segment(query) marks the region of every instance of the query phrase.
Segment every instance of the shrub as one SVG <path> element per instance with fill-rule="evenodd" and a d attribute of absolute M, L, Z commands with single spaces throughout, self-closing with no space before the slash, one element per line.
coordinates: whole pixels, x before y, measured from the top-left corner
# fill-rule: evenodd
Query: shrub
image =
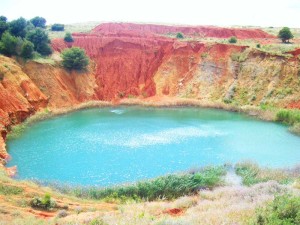
<path fill-rule="evenodd" d="M 259 208 L 256 213 L 254 220 L 251 224 L 260 225 L 293 225 L 300 224 L 300 197 L 293 196 L 289 195 L 285 195 L 281 196 L 278 196 L 269 204 L 264 208 Z"/>
<path fill-rule="evenodd" d="M 51 26 L 51 30 L 54 31 L 64 31 L 64 25 L 62 24 L 54 24 Z"/>
<path fill-rule="evenodd" d="M 74 40 L 71 34 L 71 33 L 68 32 L 65 34 L 64 41 L 69 42 L 73 42 Z"/>
<path fill-rule="evenodd" d="M 293 125 L 297 123 L 300 123 L 300 111 L 298 110 L 281 110 L 277 112 L 276 117 L 276 121 L 282 122 L 289 125 Z"/>
<path fill-rule="evenodd" d="M 78 47 L 71 47 L 73 48 L 65 49 L 62 53 L 62 64 L 66 69 L 73 70 L 71 69 L 78 70 L 85 70 L 89 63 L 89 60 L 87 56 L 86 55 L 84 50 Z"/>
<path fill-rule="evenodd" d="M 259 44 L 256 45 L 257 48 L 261 48 L 261 45 Z"/>
<path fill-rule="evenodd" d="M 17 38 L 13 36 L 8 32 L 5 32 L 2 36 L 0 44 L 0 53 L 5 54 L 3 55 L 9 56 L 16 55 Z"/>
<path fill-rule="evenodd" d="M 11 21 L 9 24 L 9 30 L 12 35 L 17 37 L 21 37 L 24 38 L 26 34 L 26 30 L 25 29 L 27 25 L 27 21 L 24 18 L 20 17 L 19 19 Z"/>
<path fill-rule="evenodd" d="M 182 33 L 177 33 L 176 36 L 177 39 L 183 39 L 184 37 Z"/>
<path fill-rule="evenodd" d="M 45 28 L 46 23 L 46 19 L 45 18 L 36 16 L 37 17 L 32 18 L 30 21 L 34 26 L 35 27 Z"/>
<path fill-rule="evenodd" d="M 278 169 L 269 169 L 261 168 L 256 164 L 249 162 L 242 162 L 244 163 L 239 163 L 235 166 L 235 170 L 236 174 L 242 177 L 242 181 L 244 185 L 249 186 L 262 182 L 266 182 L 270 180 L 274 180 L 280 183 L 285 184 L 290 182 L 293 180 L 293 176 L 291 175 L 286 171 Z"/>
<path fill-rule="evenodd" d="M 205 188 L 212 188 L 219 185 L 223 184 L 222 176 L 225 175 L 225 171 L 224 167 L 207 167 L 198 172 L 194 173 L 181 174 L 177 175 L 176 174 L 159 177 L 155 179 L 147 181 L 142 181 L 135 184 L 124 186 L 119 186 L 102 189 L 92 188 L 79 188 L 71 190 L 77 197 L 84 197 L 94 199 L 118 200 L 125 201 L 131 199 L 138 201 L 142 199 L 148 200 L 152 201 L 153 200 L 164 198 L 169 199 L 174 199 L 178 197 L 195 193 L 200 189 Z M 67 192 L 71 191 L 66 190 Z"/>
<path fill-rule="evenodd" d="M 237 43 L 237 38 L 234 36 L 233 36 L 229 38 L 228 42 L 231 43 Z"/>
<path fill-rule="evenodd" d="M 50 42 L 48 35 L 44 30 L 40 28 L 37 28 L 29 32 L 28 33 L 26 37 L 30 41 L 34 44 L 34 50 L 41 54 L 45 56 L 51 54 L 52 52 L 52 51 L 48 43 Z"/>
<path fill-rule="evenodd" d="M 28 59 L 32 58 L 33 56 L 34 47 L 33 43 L 27 40 L 25 40 L 22 46 L 21 55 L 23 58 Z"/>
<path fill-rule="evenodd" d="M 3 16 L 0 16 L 0 39 L 2 35 L 8 28 L 7 19 L 7 18 Z"/>
<path fill-rule="evenodd" d="M 51 198 L 50 194 L 45 194 L 43 198 L 35 197 L 31 200 L 30 205 L 34 208 L 39 208 L 48 210 L 55 207 L 56 206 L 56 202 L 53 200 Z"/>
<path fill-rule="evenodd" d="M 288 41 L 294 37 L 289 28 L 287 27 L 282 28 L 279 32 L 278 35 L 278 36 L 282 41 L 283 43 L 290 42 Z"/>

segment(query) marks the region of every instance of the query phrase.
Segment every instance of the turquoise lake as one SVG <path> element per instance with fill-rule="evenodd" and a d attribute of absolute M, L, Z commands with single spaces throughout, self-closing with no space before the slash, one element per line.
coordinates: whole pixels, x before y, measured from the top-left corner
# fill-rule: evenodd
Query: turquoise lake
<path fill-rule="evenodd" d="M 288 132 L 288 127 L 275 123 L 261 121 L 241 114 L 212 109 L 190 108 L 156 108 L 120 107 L 83 110 L 36 123 L 31 126 L 17 139 L 7 141 L 8 151 L 12 157 L 7 166 L 17 165 L 18 169 L 17 179 L 35 179 L 48 182 L 59 182 L 80 185 L 97 185 L 104 186 L 116 184 L 133 182 L 171 173 L 183 171 L 208 165 L 219 165 L 249 160 L 256 162 L 260 165 L 272 167 L 290 167 L 300 163 L 300 138 Z"/>

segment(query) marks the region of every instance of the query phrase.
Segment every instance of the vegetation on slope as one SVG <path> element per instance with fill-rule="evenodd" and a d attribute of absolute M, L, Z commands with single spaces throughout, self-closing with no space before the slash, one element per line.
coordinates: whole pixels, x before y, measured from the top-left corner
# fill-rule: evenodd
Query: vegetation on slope
<path fill-rule="evenodd" d="M 61 55 L 63 60 L 62 63 L 63 67 L 70 70 L 85 70 L 87 67 L 89 63 L 89 59 L 86 55 L 85 50 L 78 47 L 71 47 L 73 48 L 66 49 L 63 51 Z"/>
<path fill-rule="evenodd" d="M 276 115 L 276 121 L 277 121 L 281 122 L 290 126 L 289 130 L 294 133 L 296 134 L 300 134 L 300 110 L 289 110 L 283 109 L 285 110 L 279 110 Z"/>
<path fill-rule="evenodd" d="M 300 196 L 282 195 L 283 196 L 278 196 L 270 203 L 265 207 L 261 208 L 258 209 L 255 216 L 254 221 L 251 222 L 251 224 L 256 225 L 295 225 L 300 224 Z"/>
<path fill-rule="evenodd" d="M 242 181 L 244 185 L 249 186 L 253 185 L 258 183 L 265 182 L 272 180 L 276 181 L 281 184 L 286 184 L 295 182 L 299 181 L 297 179 L 300 175 L 299 170 L 298 172 L 297 168 L 289 170 L 279 169 L 262 168 L 257 165 L 257 164 L 250 162 L 244 162 L 236 164 L 235 168 L 236 174 L 242 177 Z"/>
<path fill-rule="evenodd" d="M 36 17 L 28 21 L 21 17 L 8 23 L 6 17 L 2 16 L 0 18 L 0 53 L 10 57 L 13 56 L 19 56 L 25 58 L 25 59 L 32 58 L 35 52 L 44 56 L 50 55 L 52 52 L 50 45 L 49 46 L 50 41 L 46 32 L 44 28 L 45 28 L 46 20 L 41 17 Z"/>
<path fill-rule="evenodd" d="M 156 178 L 152 180 L 136 182 L 136 184 L 112 187 L 104 188 L 93 188 L 95 187 L 87 188 L 84 187 L 80 188 L 69 188 L 65 187 L 61 189 L 62 191 L 76 196 L 77 197 L 95 199 L 103 199 L 115 201 L 125 201 L 129 199 L 138 200 L 142 200 L 142 199 L 151 201 L 159 199 L 168 199 L 168 200 L 177 198 L 181 196 L 194 194 L 201 189 L 217 187 L 224 183 L 222 178 L 225 174 L 225 167 L 221 166 L 222 167 L 207 167 L 193 174 L 189 173 L 185 174 L 173 174 Z"/>

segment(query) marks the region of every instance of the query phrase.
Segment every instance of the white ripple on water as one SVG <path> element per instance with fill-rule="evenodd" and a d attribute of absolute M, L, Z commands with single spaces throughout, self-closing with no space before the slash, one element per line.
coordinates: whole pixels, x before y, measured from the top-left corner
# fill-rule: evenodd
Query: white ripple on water
<path fill-rule="evenodd" d="M 178 128 L 170 128 L 159 131 L 152 132 L 146 133 L 138 133 L 118 132 L 109 134 L 105 137 L 101 135 L 95 136 L 92 134 L 86 135 L 83 137 L 84 139 L 92 142 L 96 142 L 107 145 L 117 146 L 133 148 L 136 148 L 148 146 L 160 144 L 163 145 L 175 143 L 180 143 L 188 139 L 193 138 L 203 138 L 224 136 L 225 133 L 214 129 L 210 129 L 194 127 L 182 127 Z"/>
<path fill-rule="evenodd" d="M 110 110 L 110 112 L 114 113 L 119 115 L 124 113 L 126 111 L 121 109 L 116 109 L 114 110 Z"/>

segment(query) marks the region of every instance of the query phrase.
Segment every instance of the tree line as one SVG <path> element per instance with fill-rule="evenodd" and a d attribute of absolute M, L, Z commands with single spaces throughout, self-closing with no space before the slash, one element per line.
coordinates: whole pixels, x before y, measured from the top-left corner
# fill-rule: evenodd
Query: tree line
<path fill-rule="evenodd" d="M 29 59 L 33 57 L 34 52 L 43 56 L 47 56 L 51 54 L 52 50 L 50 46 L 50 40 L 46 31 L 45 32 L 46 24 L 46 20 L 42 17 L 35 17 L 28 21 L 22 17 L 19 18 L 8 23 L 6 16 L 0 16 L 0 53 L 9 57 L 14 56 L 20 56 L 26 59 Z"/>

